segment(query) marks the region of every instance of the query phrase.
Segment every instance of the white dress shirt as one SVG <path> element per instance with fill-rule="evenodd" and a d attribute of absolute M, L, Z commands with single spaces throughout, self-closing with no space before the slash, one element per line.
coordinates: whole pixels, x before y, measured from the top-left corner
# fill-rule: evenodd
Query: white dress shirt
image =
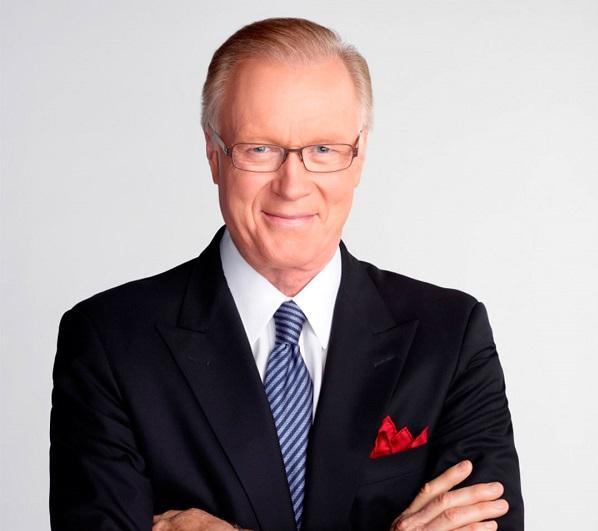
<path fill-rule="evenodd" d="M 319 396 L 328 347 L 334 307 L 341 278 L 341 261 L 340 252 L 338 248 L 332 259 L 298 294 L 291 298 L 281 292 L 263 276 L 250 266 L 237 249 L 227 228 L 220 243 L 220 253 L 224 275 L 242 321 L 262 382 L 264 381 L 268 356 L 274 347 L 276 335 L 273 315 L 283 302 L 293 300 L 307 317 L 299 339 L 300 351 L 313 382 L 313 398 L 312 419 L 315 412 Z"/>

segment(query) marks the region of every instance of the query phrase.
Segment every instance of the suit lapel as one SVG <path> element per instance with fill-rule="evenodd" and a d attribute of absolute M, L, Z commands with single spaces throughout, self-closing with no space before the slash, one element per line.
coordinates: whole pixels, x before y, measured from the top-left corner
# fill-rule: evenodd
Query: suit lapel
<path fill-rule="evenodd" d="M 342 245 L 342 279 L 337 298 L 325 371 L 308 450 L 303 523 L 303 529 L 336 529 L 339 521 L 348 516 L 358 482 L 361 468 L 368 458 L 386 404 L 395 388 L 417 327 L 417 319 L 401 319 L 399 323 L 390 314 L 374 283 L 365 269 Z M 277 435 L 266 395 L 239 316 L 222 272 L 219 254 L 220 230 L 194 264 L 176 326 L 160 324 L 158 328 L 171 351 L 247 494 L 262 529 L 282 531 L 295 529 L 292 507 Z"/>
<path fill-rule="evenodd" d="M 367 460 L 387 403 L 396 385 L 417 328 L 418 320 L 407 318 L 398 323 L 388 310 L 365 266 L 352 257 L 341 243 L 342 259 L 342 278 L 336 303 L 329 347 L 320 396 L 310 436 L 307 464 L 303 524 L 304 529 L 338 529 L 338 523 L 348 515 L 359 480 L 361 468 Z"/>
<path fill-rule="evenodd" d="M 239 316 L 222 272 L 219 254 L 219 242 L 224 230 L 220 230 L 209 246 L 197 260 L 188 285 L 177 326 L 173 327 L 162 325 L 158 327 L 195 395 L 223 449 L 235 470 L 251 502 L 262 529 L 281 530 L 294 529 L 294 519 L 285 472 L 275 428 L 266 395 Z"/>

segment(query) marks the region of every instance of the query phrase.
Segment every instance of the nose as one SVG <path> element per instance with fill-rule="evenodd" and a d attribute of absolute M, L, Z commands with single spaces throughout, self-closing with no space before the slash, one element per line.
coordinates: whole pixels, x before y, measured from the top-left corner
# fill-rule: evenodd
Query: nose
<path fill-rule="evenodd" d="M 292 200 L 297 200 L 310 194 L 313 184 L 306 169 L 305 168 L 298 152 L 290 152 L 282 165 L 276 173 L 277 175 L 272 184 L 273 191 L 283 199 Z"/>

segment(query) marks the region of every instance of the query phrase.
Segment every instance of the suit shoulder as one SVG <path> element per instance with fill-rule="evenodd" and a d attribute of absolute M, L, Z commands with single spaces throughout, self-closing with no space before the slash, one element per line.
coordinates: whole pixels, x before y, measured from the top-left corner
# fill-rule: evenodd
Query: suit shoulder
<path fill-rule="evenodd" d="M 442 313 L 462 313 L 469 314 L 478 301 L 474 296 L 458 289 L 438 285 L 411 277 L 395 272 L 381 269 L 367 262 L 361 263 L 383 297 L 391 307 L 398 305 L 404 306 L 408 303 L 414 312 L 421 316 Z"/>
<path fill-rule="evenodd" d="M 70 310 L 79 312 L 94 320 L 105 322 L 120 322 L 128 317 L 131 319 L 142 320 L 144 316 L 151 317 L 157 312 L 163 315 L 168 312 L 169 306 L 172 306 L 171 311 L 177 311 L 194 264 L 197 260 L 197 257 L 162 272 L 146 277 L 132 280 L 97 293 L 75 304 Z"/>

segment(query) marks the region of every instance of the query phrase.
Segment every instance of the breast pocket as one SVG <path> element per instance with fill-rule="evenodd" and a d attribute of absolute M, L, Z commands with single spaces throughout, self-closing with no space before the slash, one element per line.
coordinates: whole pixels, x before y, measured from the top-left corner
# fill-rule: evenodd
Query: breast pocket
<path fill-rule="evenodd" d="M 426 467 L 428 455 L 428 444 L 411 449 L 403 451 L 393 454 L 373 459 L 369 458 L 364 466 L 360 483 L 362 485 L 376 482 L 392 478 L 404 476 L 412 474 L 422 470 Z"/>

